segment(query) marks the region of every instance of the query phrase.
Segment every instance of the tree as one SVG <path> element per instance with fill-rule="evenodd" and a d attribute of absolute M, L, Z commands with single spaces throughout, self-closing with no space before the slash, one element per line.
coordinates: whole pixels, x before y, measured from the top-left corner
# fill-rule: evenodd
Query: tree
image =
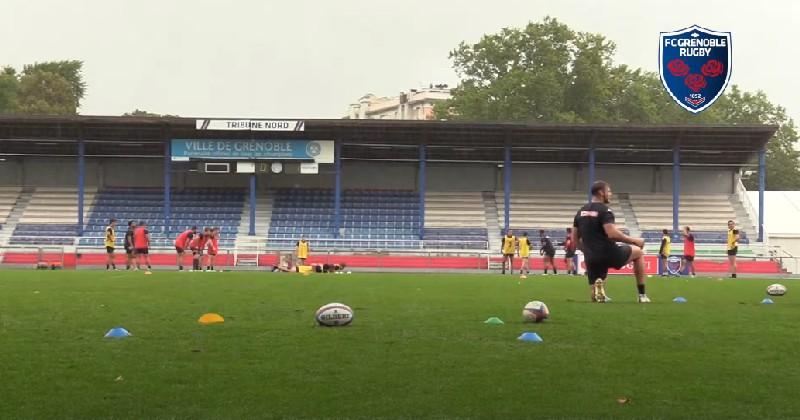
<path fill-rule="evenodd" d="M 12 67 L 5 67 L 0 74 L 0 113 L 43 114 L 76 114 L 85 93 L 86 85 L 83 80 L 82 69 L 82 62 L 73 60 L 38 63 L 24 66 L 22 72 L 18 73 Z"/>
<path fill-rule="evenodd" d="M 22 77 L 40 72 L 46 72 L 56 74 L 64 78 L 71 87 L 75 100 L 74 109 L 80 108 L 80 102 L 84 97 L 86 88 L 86 84 L 83 79 L 82 68 L 84 62 L 76 60 L 65 60 L 63 61 L 56 61 L 31 64 L 23 66 Z"/>
<path fill-rule="evenodd" d="M 155 117 L 159 118 L 164 117 L 177 117 L 177 115 L 163 114 L 152 113 L 144 110 L 139 110 L 138 108 L 133 111 L 123 114 L 123 116 L 136 117 Z"/>
<path fill-rule="evenodd" d="M 794 147 L 798 140 L 797 129 L 782 107 L 771 103 L 763 92 L 750 93 L 741 91 L 738 86 L 731 86 L 712 108 L 698 114 L 692 114 L 675 105 L 663 87 L 657 74 L 612 63 L 616 45 L 602 35 L 575 31 L 553 18 L 547 17 L 541 22 L 532 22 L 523 28 L 504 28 L 498 33 L 485 35 L 475 44 L 460 43 L 449 55 L 462 82 L 452 91 L 452 99 L 435 108 L 439 118 L 492 121 L 664 124 L 743 123 L 777 124 L 780 128 L 767 147 L 767 189 L 800 189 L 800 155 Z M 747 188 L 754 188 L 757 179 L 746 180 Z"/>
<path fill-rule="evenodd" d="M 77 113 L 76 105 L 77 101 L 73 87 L 65 78 L 55 73 L 44 71 L 32 71 L 19 78 L 19 90 L 17 112 L 25 114 L 66 115 Z"/>
<path fill-rule="evenodd" d="M 0 113 L 12 113 L 16 110 L 17 104 L 17 97 L 19 81 L 18 81 L 15 69 L 11 67 L 5 67 L 0 74 Z"/>

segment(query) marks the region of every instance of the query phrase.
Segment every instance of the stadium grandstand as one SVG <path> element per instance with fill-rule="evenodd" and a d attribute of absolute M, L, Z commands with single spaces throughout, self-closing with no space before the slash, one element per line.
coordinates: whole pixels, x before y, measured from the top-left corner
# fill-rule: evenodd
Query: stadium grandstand
<path fill-rule="evenodd" d="M 164 250 L 153 257 L 157 266 L 174 264 L 173 238 L 189 226 L 220 226 L 224 265 L 271 265 L 303 236 L 312 243 L 312 259 L 347 256 L 351 266 L 410 268 L 490 268 L 499 251 L 502 232 L 509 228 L 538 238 L 540 229 L 560 243 L 578 207 L 587 201 L 589 184 L 600 178 L 613 184 L 616 222 L 635 236 L 642 236 L 656 248 L 663 229 L 669 229 L 680 254 L 680 228 L 689 224 L 696 233 L 699 255 L 724 256 L 727 220 L 735 220 L 742 233 L 740 256 L 753 258 L 754 270 L 779 271 L 783 268 L 771 261 L 763 223 L 764 148 L 777 127 L 761 125 L 680 126 L 472 123 L 441 121 L 335 120 L 267 120 L 104 117 L 42 117 L 0 116 L 0 244 L 3 264 L 30 264 L 43 258 L 60 259 L 67 266 L 102 265 L 104 229 L 110 218 L 119 219 L 121 233 L 127 220 L 146 221 L 156 248 Z M 748 167 L 761 175 L 757 201 L 749 199 L 740 177 Z"/>

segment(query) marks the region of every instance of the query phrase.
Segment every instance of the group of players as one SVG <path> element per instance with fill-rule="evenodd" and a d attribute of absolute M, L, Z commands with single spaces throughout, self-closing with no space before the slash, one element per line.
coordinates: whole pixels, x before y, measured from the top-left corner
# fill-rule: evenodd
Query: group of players
<path fill-rule="evenodd" d="M 614 213 L 608 208 L 612 195 L 611 185 L 604 181 L 595 181 L 591 187 L 592 200 L 581 208 L 575 215 L 572 228 L 567 228 L 565 241 L 558 245 L 563 246 L 565 253 L 564 257 L 568 274 L 577 275 L 577 269 L 572 261 L 577 249 L 583 251 L 592 302 L 605 302 L 607 298 L 604 288 L 609 269 L 620 269 L 628 264 L 632 265 L 636 280 L 639 303 L 651 302 L 645 291 L 644 252 L 644 239 L 631 237 L 616 227 Z M 193 262 L 192 271 L 202 271 L 205 257 L 205 271 L 215 271 L 215 262 L 219 249 L 219 228 L 206 228 L 199 234 L 195 225 L 178 235 L 174 241 L 178 270 L 183 271 L 184 256 L 187 249 L 192 252 Z M 129 221 L 124 243 L 127 258 L 126 269 L 139 269 L 146 265 L 146 274 L 150 274 L 151 266 L 149 255 L 150 236 L 145 222 Z M 520 276 L 525 279 L 530 271 L 530 253 L 533 247 L 526 231 L 519 240 L 510 229 L 502 240 L 503 271 L 513 273 L 513 261 L 515 254 L 521 258 Z M 727 251 L 731 277 L 736 278 L 736 257 L 738 249 L 739 233 L 733 221 L 728 220 Z M 693 277 L 695 256 L 694 237 L 688 225 L 684 230 L 684 255 L 680 270 L 685 267 Z M 540 254 L 544 256 L 544 275 L 550 267 L 557 274 L 555 263 L 555 246 L 544 231 L 540 230 Z M 111 219 L 105 231 L 105 244 L 107 255 L 107 270 L 116 270 L 114 258 L 117 219 Z M 662 273 L 666 275 L 671 242 L 668 230 L 664 230 L 659 253 L 662 263 Z M 302 237 L 296 245 L 296 254 L 301 264 L 305 264 L 310 252 L 310 244 Z"/>
<path fill-rule="evenodd" d="M 515 236 L 512 230 L 508 230 L 502 240 L 501 249 L 503 256 L 503 266 L 502 273 L 506 274 L 506 268 L 508 268 L 509 273 L 513 274 L 513 263 L 515 255 L 521 259 L 520 272 L 520 277 L 524 279 L 530 272 L 530 254 L 533 247 L 526 231 L 522 235 L 519 239 Z M 555 264 L 555 259 L 556 249 L 550 237 L 546 235 L 544 230 L 539 230 L 540 248 L 540 253 L 543 257 L 544 263 L 544 275 L 548 275 L 548 270 L 552 268 L 553 274 L 558 274 Z M 566 228 L 567 235 L 565 241 L 559 244 L 565 250 L 564 260 L 567 267 L 567 274 L 573 275 L 577 275 L 577 270 L 573 263 L 573 259 L 576 249 L 575 244 L 571 239 L 572 228 Z"/>
<path fill-rule="evenodd" d="M 197 227 L 193 226 L 183 231 L 176 237 L 174 244 L 177 255 L 177 264 L 178 271 L 184 271 L 183 264 L 187 250 L 192 251 L 193 261 L 193 267 L 190 271 L 204 271 L 203 266 L 205 261 L 205 271 L 215 271 L 216 257 L 219 251 L 219 239 L 220 229 L 216 227 L 205 227 L 202 233 L 198 233 Z M 138 270 L 146 266 L 145 274 L 151 274 L 152 269 L 149 252 L 151 246 L 150 235 L 145 222 L 138 222 L 128 220 L 128 226 L 123 243 L 126 255 L 126 270 Z M 105 230 L 105 238 L 104 243 L 107 255 L 106 270 L 117 270 L 114 258 L 116 243 L 116 233 L 117 219 L 112 218 Z"/>

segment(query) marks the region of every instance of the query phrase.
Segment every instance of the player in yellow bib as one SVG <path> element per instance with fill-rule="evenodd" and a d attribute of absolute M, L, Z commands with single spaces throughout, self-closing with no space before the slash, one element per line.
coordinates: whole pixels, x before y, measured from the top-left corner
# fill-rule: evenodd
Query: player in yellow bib
<path fill-rule="evenodd" d="M 668 229 L 663 229 L 661 234 L 663 234 L 659 251 L 659 257 L 661 261 L 661 277 L 669 275 L 668 266 L 668 261 L 671 251 L 671 240 Z"/>
<path fill-rule="evenodd" d="M 727 254 L 729 262 L 729 271 L 732 279 L 737 277 L 737 266 L 736 261 L 738 250 L 738 242 L 740 238 L 739 230 L 735 228 L 735 223 L 732 219 L 728 221 L 727 244 Z"/>
<path fill-rule="evenodd" d="M 531 243 L 528 237 L 527 232 L 523 232 L 522 236 L 518 242 L 518 254 L 521 259 L 520 276 L 522 279 L 527 278 L 530 268 L 529 262 L 529 258 L 531 249 Z"/>
<path fill-rule="evenodd" d="M 115 228 L 118 220 L 111 218 L 109 224 L 105 230 L 105 235 L 104 244 L 106 249 L 107 257 L 107 262 L 106 266 L 107 270 L 117 270 L 114 259 L 114 255 L 116 238 Z"/>
<path fill-rule="evenodd" d="M 309 255 L 310 247 L 309 242 L 305 238 L 301 236 L 300 240 L 296 243 L 296 256 L 298 260 L 298 265 L 306 265 L 306 261 Z"/>
<path fill-rule="evenodd" d="M 503 236 L 501 251 L 503 255 L 503 265 L 502 274 L 505 274 L 506 270 L 508 266 L 509 274 L 513 274 L 513 260 L 516 249 L 517 243 L 517 238 L 513 235 L 513 231 L 509 229 L 504 237 Z"/>

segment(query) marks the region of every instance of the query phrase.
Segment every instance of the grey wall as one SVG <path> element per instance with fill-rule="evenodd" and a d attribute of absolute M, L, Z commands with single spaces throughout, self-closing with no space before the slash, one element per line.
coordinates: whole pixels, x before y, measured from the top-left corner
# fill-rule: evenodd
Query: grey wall
<path fill-rule="evenodd" d="M 511 187 L 512 191 L 576 191 L 576 184 L 577 168 L 573 167 L 558 165 L 527 164 L 512 165 Z M 500 191 L 504 188 L 502 175 L 498 176 L 497 190 Z M 502 168 L 498 170 L 502 174 Z"/>
<path fill-rule="evenodd" d="M 159 159 L 86 159 L 86 185 L 90 187 L 161 187 L 163 183 L 163 161 Z M 0 163 L 0 185 L 63 186 L 75 186 L 77 182 L 77 163 L 75 158 L 32 158 L 10 159 Z M 428 163 L 426 184 L 429 191 L 486 191 L 503 189 L 503 172 L 496 164 L 463 163 Z M 342 188 L 386 188 L 415 190 L 417 186 L 418 165 L 413 162 L 370 162 L 345 160 L 342 167 Z M 588 187 L 588 171 L 585 165 L 578 166 L 518 164 L 512 167 L 512 191 L 585 191 Z M 595 178 L 609 181 L 616 192 L 655 192 L 670 193 L 672 189 L 672 168 L 668 166 L 623 166 L 597 165 Z M 728 169 L 681 167 L 681 192 L 685 194 L 708 193 L 733 193 L 737 172 Z M 335 180 L 333 164 L 321 164 L 319 174 L 310 175 L 261 173 L 257 174 L 259 190 L 284 187 L 333 188 Z M 173 170 L 172 185 L 176 187 L 228 187 L 247 188 L 250 176 L 234 174 L 206 174 Z"/>
<path fill-rule="evenodd" d="M 430 191 L 491 191 L 498 182 L 498 169 L 496 164 L 475 164 L 471 163 L 457 164 L 429 163 L 426 167 L 426 188 Z"/>

